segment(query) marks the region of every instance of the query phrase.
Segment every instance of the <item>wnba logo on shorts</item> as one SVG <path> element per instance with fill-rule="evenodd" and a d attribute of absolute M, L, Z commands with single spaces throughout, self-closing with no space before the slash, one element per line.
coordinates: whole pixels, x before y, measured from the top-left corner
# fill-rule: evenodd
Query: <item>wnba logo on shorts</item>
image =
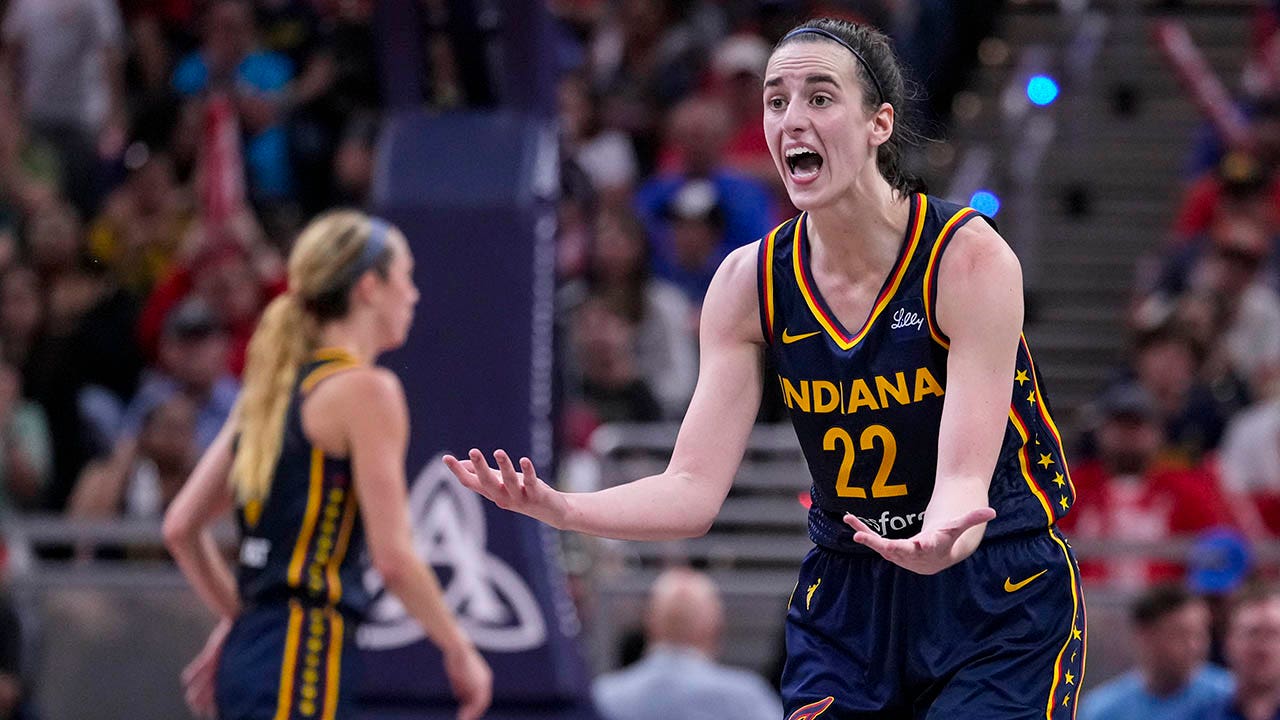
<path fill-rule="evenodd" d="M 924 512 L 908 514 L 904 516 L 894 515 L 885 510 L 878 518 L 874 519 L 858 516 L 858 518 L 874 531 L 881 535 L 886 535 L 906 530 L 919 523 L 923 523 Z"/>
<path fill-rule="evenodd" d="M 823 700 L 808 704 L 798 709 L 789 716 L 787 720 L 812 720 L 825 712 L 834 701 L 833 697 L 829 696 Z"/>
<path fill-rule="evenodd" d="M 486 552 L 487 530 L 483 506 L 478 496 L 459 485 L 438 456 L 431 459 L 416 478 L 408 498 L 415 545 L 421 558 L 435 567 L 443 587 L 445 600 L 458 616 L 460 623 L 481 650 L 517 652 L 539 647 L 547 641 L 547 627 L 540 607 L 526 580 L 501 559 Z M 426 639 L 420 625 L 409 616 L 399 601 L 384 590 L 382 580 L 372 568 L 365 574 L 365 585 L 376 599 L 357 635 L 360 647 L 377 650 L 403 647 Z"/>

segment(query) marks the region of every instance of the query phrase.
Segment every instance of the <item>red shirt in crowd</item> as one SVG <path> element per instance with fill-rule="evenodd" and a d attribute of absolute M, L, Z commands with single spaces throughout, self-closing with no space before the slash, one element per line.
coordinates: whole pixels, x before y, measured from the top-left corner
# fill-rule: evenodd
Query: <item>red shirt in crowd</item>
<path fill-rule="evenodd" d="M 1072 477 L 1078 497 L 1071 511 L 1059 524 L 1072 539 L 1111 540 L 1152 543 L 1180 536 L 1190 536 L 1216 526 L 1232 526 L 1236 524 L 1215 476 L 1206 470 L 1162 467 L 1150 468 L 1142 477 L 1113 477 L 1100 462 L 1092 461 L 1073 468 Z M 1086 580 L 1130 587 L 1144 587 L 1155 581 L 1181 578 L 1185 568 L 1177 563 L 1150 561 L 1139 556 L 1118 553 L 1114 558 L 1081 561 L 1081 570 Z"/>

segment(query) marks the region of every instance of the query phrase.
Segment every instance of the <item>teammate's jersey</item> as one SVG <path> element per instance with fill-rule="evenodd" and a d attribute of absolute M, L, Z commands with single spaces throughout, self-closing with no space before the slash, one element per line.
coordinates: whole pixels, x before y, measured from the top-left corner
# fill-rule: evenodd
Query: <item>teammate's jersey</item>
<path fill-rule="evenodd" d="M 334 606 L 350 617 L 362 617 L 371 601 L 362 583 L 364 536 L 348 458 L 331 458 L 312 445 L 303 432 L 300 410 L 302 399 L 321 381 L 358 363 L 342 350 L 322 349 L 301 367 L 286 414 L 281 451 L 266 502 L 241 504 L 236 513 L 242 536 L 238 572 L 239 591 L 245 606 L 284 604 L 292 599 L 308 606 Z"/>
<path fill-rule="evenodd" d="M 935 313 L 939 262 L 957 229 L 980 215 L 975 210 L 921 194 L 912 195 L 908 228 L 897 259 L 865 321 L 859 326 L 844 328 L 819 293 L 812 276 L 805 213 L 782 224 L 759 243 L 758 288 L 764 337 L 777 367 L 777 377 L 766 379 L 779 385 L 813 479 L 809 531 L 814 543 L 840 552 L 870 551 L 852 541 L 853 531 L 841 519 L 849 511 L 888 538 L 904 538 L 918 532 L 935 484 L 940 421 L 947 387 L 948 339 L 938 327 Z M 1019 343 L 1005 434 L 990 486 L 989 503 L 998 513 L 985 533 L 990 538 L 1046 527 L 1067 512 L 1075 497 L 1060 438 L 1042 391 L 1042 382 L 1024 338 Z"/>

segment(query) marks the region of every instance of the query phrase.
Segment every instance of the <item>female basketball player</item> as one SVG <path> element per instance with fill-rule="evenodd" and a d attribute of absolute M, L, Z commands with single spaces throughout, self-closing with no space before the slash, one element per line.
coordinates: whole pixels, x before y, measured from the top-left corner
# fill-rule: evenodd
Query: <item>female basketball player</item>
<path fill-rule="evenodd" d="M 991 720 L 1071 717 L 1083 674 L 1085 625 L 1076 562 L 1054 525 L 1074 501 L 1065 458 L 1022 332 L 1021 267 L 1007 244 L 975 211 L 916 192 L 918 183 L 901 171 L 896 123 L 904 98 L 902 74 L 884 35 L 865 27 L 822 18 L 802 24 L 779 41 L 767 65 L 763 96 L 767 144 L 799 215 L 724 261 L 704 301 L 699 381 L 666 472 L 599 492 L 569 495 L 549 489 L 526 458 L 518 472 L 504 451 L 495 452 L 496 470 L 474 449 L 467 460 L 445 459 L 462 483 L 498 503 L 564 529 L 624 539 L 653 540 L 701 535 L 709 529 L 729 489 L 756 414 L 762 381 L 779 383 L 813 478 L 809 529 L 815 545 L 803 564 L 786 620 L 788 657 L 781 685 L 789 718 L 981 718 Z M 762 351 L 772 354 L 778 377 L 762 378 Z"/>
<path fill-rule="evenodd" d="M 415 555 L 408 520 L 404 471 L 408 424 L 403 390 L 394 374 L 373 364 L 379 354 L 404 343 L 419 294 L 412 280 L 412 258 L 401 232 L 382 221 L 344 210 L 319 217 L 301 233 L 289 258 L 289 291 L 268 306 L 250 343 L 244 389 L 236 412 L 206 453 L 165 516 L 166 543 L 200 597 L 221 619 L 205 648 L 184 673 L 188 702 L 198 714 L 226 719 L 353 718 L 355 629 L 371 601 L 362 586 L 361 555 L 366 538 L 374 568 L 443 652 L 447 675 L 460 704 L 459 718 L 479 718 L 491 700 L 491 671 L 445 605 L 436 577 Z M 242 536 L 236 581 L 207 533 L 206 527 L 234 505 Z"/>

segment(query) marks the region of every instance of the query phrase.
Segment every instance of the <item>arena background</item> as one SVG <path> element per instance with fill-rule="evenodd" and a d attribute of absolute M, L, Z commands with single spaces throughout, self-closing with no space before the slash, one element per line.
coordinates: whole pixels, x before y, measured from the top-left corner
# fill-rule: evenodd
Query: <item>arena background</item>
<path fill-rule="evenodd" d="M 709 572 L 728 606 L 723 660 L 777 681 L 783 608 L 805 549 L 806 469 L 776 400 L 767 400 L 746 460 L 719 520 L 705 538 L 679 543 L 615 543 L 559 534 L 483 503 L 450 480 L 437 455 L 498 446 L 533 457 L 565 489 L 596 488 L 662 469 L 691 386 L 697 307 L 714 260 L 790 214 L 759 134 L 759 73 L 770 46 L 793 23 L 818 13 L 860 19 L 888 31 L 919 85 L 914 110 L 925 140 L 907 158 L 937 194 L 992 214 L 1024 264 L 1030 341 L 1071 448 L 1081 499 L 1071 536 L 1085 564 L 1091 638 L 1088 683 L 1095 686 L 1132 665 L 1126 607 L 1143 587 L 1172 578 L 1217 601 L 1251 575 L 1274 573 L 1280 517 L 1280 467 L 1249 428 L 1274 416 L 1280 350 L 1275 173 L 1280 154 L 1280 50 L 1276 4 L 1241 0 L 1007 2 L 735 0 L 457 0 L 121 0 L 8 0 L 4 6 L 0 140 L 0 525 L 5 541 L 0 671 L 22 682 L 21 718 L 186 718 L 178 676 L 212 623 L 163 551 L 158 520 L 200 447 L 203 429 L 228 407 L 254 316 L 281 286 L 280 261 L 299 225 L 330 206 L 357 205 L 396 222 L 412 242 L 422 300 L 409 344 L 384 360 L 405 381 L 413 428 L 408 470 L 417 543 L 497 674 L 494 718 L 590 717 L 590 679 L 633 658 L 646 590 L 661 568 L 687 563 Z M 368 663 L 364 695 L 371 719 L 451 716 L 438 658 L 386 597 L 360 635 Z M 640 238 L 634 284 L 662 302 L 658 328 L 616 306 L 594 263 L 602 235 Z M 1149 409 L 1159 441 L 1130 480 L 1109 476 L 1107 421 Z M 197 61 L 221 54 L 249 64 L 222 81 Z"/>

